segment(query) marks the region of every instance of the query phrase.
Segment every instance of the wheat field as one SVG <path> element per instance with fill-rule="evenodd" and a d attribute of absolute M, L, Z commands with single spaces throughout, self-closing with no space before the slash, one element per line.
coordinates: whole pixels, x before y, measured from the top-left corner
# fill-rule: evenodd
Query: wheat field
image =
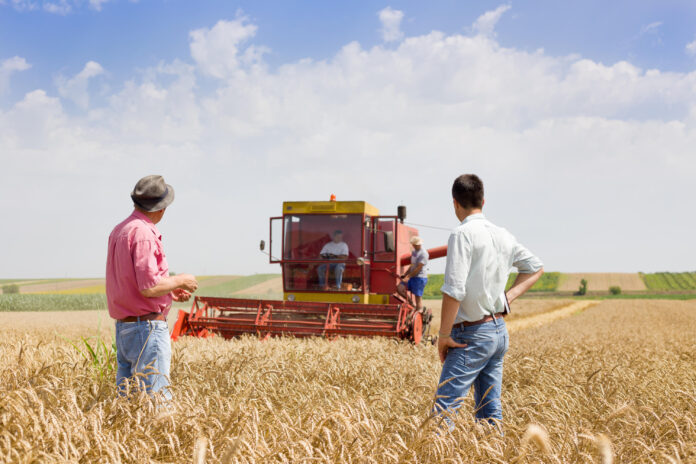
<path fill-rule="evenodd" d="M 525 463 L 625 462 L 696 463 L 696 308 L 695 302 L 612 300 L 541 327 L 512 332 L 503 386 L 504 436 L 471 420 L 471 395 L 456 418 L 456 428 L 449 434 L 429 414 L 440 369 L 435 347 L 375 339 L 309 340 L 279 339 L 262 342 L 250 337 L 234 341 L 183 339 L 173 345 L 172 378 L 175 401 L 158 409 L 146 397 L 116 398 L 110 368 L 114 361 L 106 346 L 93 362 L 75 337 L 95 335 L 97 330 L 78 326 L 74 331 L 3 321 L 0 331 L 0 462 L 231 462 L 235 463 L 298 462 L 396 463 L 403 462 L 516 462 Z M 110 328 L 100 327 L 102 337 Z"/>

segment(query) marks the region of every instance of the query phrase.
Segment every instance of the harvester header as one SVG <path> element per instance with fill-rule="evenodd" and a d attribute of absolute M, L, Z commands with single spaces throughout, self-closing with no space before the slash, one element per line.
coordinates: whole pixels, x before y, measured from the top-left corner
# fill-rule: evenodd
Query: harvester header
<path fill-rule="evenodd" d="M 225 298 L 195 297 L 190 314 L 181 310 L 172 334 L 173 340 L 182 335 L 206 336 L 218 334 L 226 338 L 251 333 L 263 337 L 284 335 L 297 336 L 385 336 L 406 339 L 418 343 L 427 332 L 432 315 L 430 310 L 416 311 L 410 294 L 397 292 L 400 277 L 409 265 L 411 252 L 410 238 L 419 234 L 417 229 L 404 224 L 407 208 L 399 206 L 397 216 L 381 215 L 378 209 L 364 201 L 335 201 L 300 202 L 296 201 L 283 202 L 282 216 L 270 217 L 269 262 L 281 265 L 283 288 L 283 300 L 252 300 Z M 446 247 L 431 249 L 431 259 L 446 255 Z M 265 241 L 261 241 L 261 249 L 265 251 Z"/>

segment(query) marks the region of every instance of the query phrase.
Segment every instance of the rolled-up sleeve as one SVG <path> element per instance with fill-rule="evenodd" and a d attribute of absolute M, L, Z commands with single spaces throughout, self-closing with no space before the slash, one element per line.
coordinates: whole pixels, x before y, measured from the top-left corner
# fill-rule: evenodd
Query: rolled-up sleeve
<path fill-rule="evenodd" d="M 458 231 L 451 234 L 448 243 L 447 256 L 444 283 L 441 288 L 441 292 L 446 294 L 458 301 L 462 301 L 466 294 L 466 286 L 471 264 L 471 245 L 467 237 L 461 232 Z"/>
<path fill-rule="evenodd" d="M 542 261 L 521 244 L 516 243 L 514 248 L 513 257 L 513 266 L 518 269 L 519 273 L 526 274 L 531 274 L 536 272 L 543 268 L 543 264 Z"/>
<path fill-rule="evenodd" d="M 159 248 L 155 242 L 151 240 L 144 240 L 133 243 L 131 252 L 137 285 L 140 291 L 148 289 L 157 285 L 162 277 L 158 256 L 160 252 Z"/>

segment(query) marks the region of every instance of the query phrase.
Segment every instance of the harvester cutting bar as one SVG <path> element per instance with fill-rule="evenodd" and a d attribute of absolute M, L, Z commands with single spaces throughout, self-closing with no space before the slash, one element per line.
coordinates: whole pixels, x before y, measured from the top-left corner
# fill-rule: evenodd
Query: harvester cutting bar
<path fill-rule="evenodd" d="M 400 338 L 411 338 L 411 331 L 405 321 L 413 307 L 405 303 L 397 304 L 381 304 L 323 303 L 270 300 L 258 300 L 203 297 L 196 297 L 190 313 L 181 311 L 171 336 L 174 340 L 181 335 L 208 336 L 212 333 L 216 333 L 226 338 L 247 334 L 257 334 L 261 337 L 288 335 L 297 337 L 318 336 L 332 337 L 343 336 L 380 336 Z"/>

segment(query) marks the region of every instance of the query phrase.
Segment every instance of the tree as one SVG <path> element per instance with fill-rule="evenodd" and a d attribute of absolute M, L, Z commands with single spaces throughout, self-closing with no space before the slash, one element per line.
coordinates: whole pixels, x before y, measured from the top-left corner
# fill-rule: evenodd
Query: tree
<path fill-rule="evenodd" d="M 19 286 L 15 284 L 7 284 L 9 285 L 4 285 L 2 288 L 2 293 L 5 294 L 18 294 L 19 292 Z"/>
<path fill-rule="evenodd" d="M 581 296 L 586 294 L 587 290 L 587 283 L 586 279 L 582 279 L 580 283 L 580 286 L 578 290 L 575 294 L 575 295 L 579 295 Z"/>

